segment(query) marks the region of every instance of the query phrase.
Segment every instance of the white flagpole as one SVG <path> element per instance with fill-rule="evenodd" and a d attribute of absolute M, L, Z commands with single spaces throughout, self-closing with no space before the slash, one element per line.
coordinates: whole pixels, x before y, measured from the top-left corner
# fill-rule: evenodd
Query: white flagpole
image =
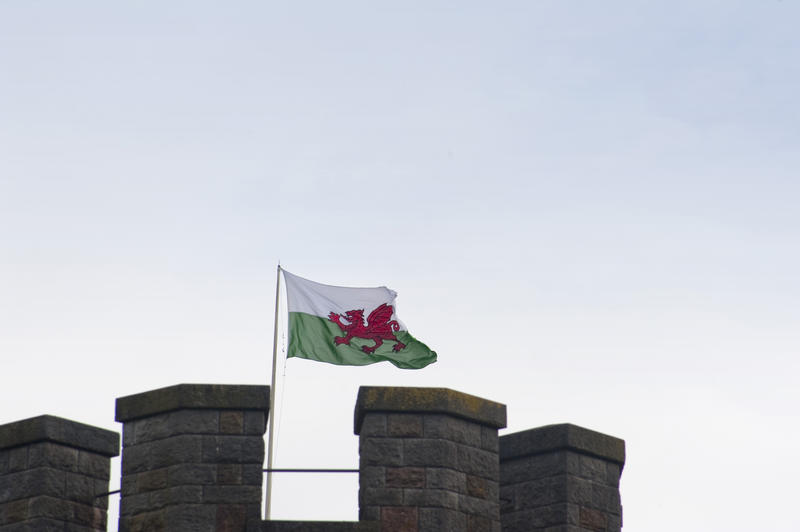
<path fill-rule="evenodd" d="M 281 267 L 278 263 L 277 273 L 275 307 L 273 349 L 272 368 L 270 392 L 269 429 L 267 472 L 265 504 L 265 520 L 270 520 L 271 505 L 272 483 L 273 453 L 274 431 L 274 421 L 276 416 L 275 399 L 277 356 L 278 332 L 278 321 Z"/>

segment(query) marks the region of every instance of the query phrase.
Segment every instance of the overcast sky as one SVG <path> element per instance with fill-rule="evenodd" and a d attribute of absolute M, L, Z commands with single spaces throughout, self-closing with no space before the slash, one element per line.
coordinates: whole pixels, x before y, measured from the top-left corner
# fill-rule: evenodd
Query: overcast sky
<path fill-rule="evenodd" d="M 800 7 L 795 0 L 428 2 L 74 2 L 0 0 L 0 424 L 48 413 L 114 430 L 115 398 L 181 382 L 264 384 L 269 380 L 276 265 L 322 283 L 355 286 L 387 285 L 398 292 L 398 314 L 414 335 L 439 353 L 439 362 L 421 371 L 401 371 L 387 364 L 350 368 L 292 359 L 279 367 L 278 467 L 357 467 L 357 439 L 352 433 L 352 416 L 358 385 L 447 387 L 508 404 L 509 432 L 567 421 L 626 439 L 628 457 L 621 486 L 625 531 L 791 530 L 796 526 L 800 324 L 800 149 Z M 273 517 L 287 519 L 357 519 L 357 478 L 276 478 Z"/>

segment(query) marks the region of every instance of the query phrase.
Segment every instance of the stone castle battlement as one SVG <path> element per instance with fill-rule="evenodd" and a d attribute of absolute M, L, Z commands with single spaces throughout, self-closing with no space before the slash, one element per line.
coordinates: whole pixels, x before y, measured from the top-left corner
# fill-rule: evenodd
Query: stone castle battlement
<path fill-rule="evenodd" d="M 355 407 L 354 431 L 359 437 L 359 522 L 263 521 L 261 516 L 264 461 L 264 435 L 269 412 L 269 386 L 182 384 L 117 399 L 115 420 L 122 423 L 122 451 L 119 532 L 379 532 L 523 532 L 617 532 L 623 525 L 618 483 L 625 460 L 625 441 L 570 424 L 552 425 L 500 436 L 498 430 L 506 427 L 506 405 L 444 388 L 360 387 Z M 106 532 L 111 458 L 120 455 L 120 434 L 58 417 L 42 416 L 0 426 L 0 532 Z"/>

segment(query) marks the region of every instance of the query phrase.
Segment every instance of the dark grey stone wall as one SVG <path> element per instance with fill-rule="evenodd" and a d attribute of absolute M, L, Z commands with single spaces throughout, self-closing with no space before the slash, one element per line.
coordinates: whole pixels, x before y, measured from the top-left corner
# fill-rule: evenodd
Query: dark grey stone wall
<path fill-rule="evenodd" d="M 262 473 L 264 457 L 264 435 L 269 407 L 269 386 L 183 384 L 117 399 L 116 419 L 123 423 L 122 475 L 119 532 L 243 532 L 249 521 L 260 520 Z"/>
<path fill-rule="evenodd" d="M 404 388 L 360 387 L 355 413 L 355 433 L 359 435 L 360 470 L 359 513 L 361 522 L 380 522 L 382 532 L 404 531 L 459 532 L 500 531 L 499 493 L 498 429 L 506 425 L 506 406 L 444 388 Z"/>
<path fill-rule="evenodd" d="M 109 483 L 110 458 L 119 454 L 119 435 L 113 432 L 52 416 L 41 416 L 0 426 L 0 532 L 43 532 L 56 531 L 85 532 L 106 530 Z"/>
<path fill-rule="evenodd" d="M 502 532 L 544 531 L 551 532 L 618 532 L 622 526 L 622 510 L 619 491 L 619 480 L 625 460 L 625 445 L 623 440 L 570 424 L 561 424 L 542 427 L 500 437 L 500 491 Z"/>

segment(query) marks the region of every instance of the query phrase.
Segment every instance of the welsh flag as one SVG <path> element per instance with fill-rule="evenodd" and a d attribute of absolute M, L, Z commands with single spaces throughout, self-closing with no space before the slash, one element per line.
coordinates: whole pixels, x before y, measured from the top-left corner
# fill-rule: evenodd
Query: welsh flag
<path fill-rule="evenodd" d="M 424 344 L 414 338 L 395 314 L 396 292 L 385 287 L 367 288 L 355 288 L 326 285 L 305 279 L 282 270 L 286 284 L 289 316 L 289 343 L 287 357 L 297 357 L 340 365 L 365 365 L 386 360 L 401 369 L 420 369 L 436 361 L 438 356 Z"/>

